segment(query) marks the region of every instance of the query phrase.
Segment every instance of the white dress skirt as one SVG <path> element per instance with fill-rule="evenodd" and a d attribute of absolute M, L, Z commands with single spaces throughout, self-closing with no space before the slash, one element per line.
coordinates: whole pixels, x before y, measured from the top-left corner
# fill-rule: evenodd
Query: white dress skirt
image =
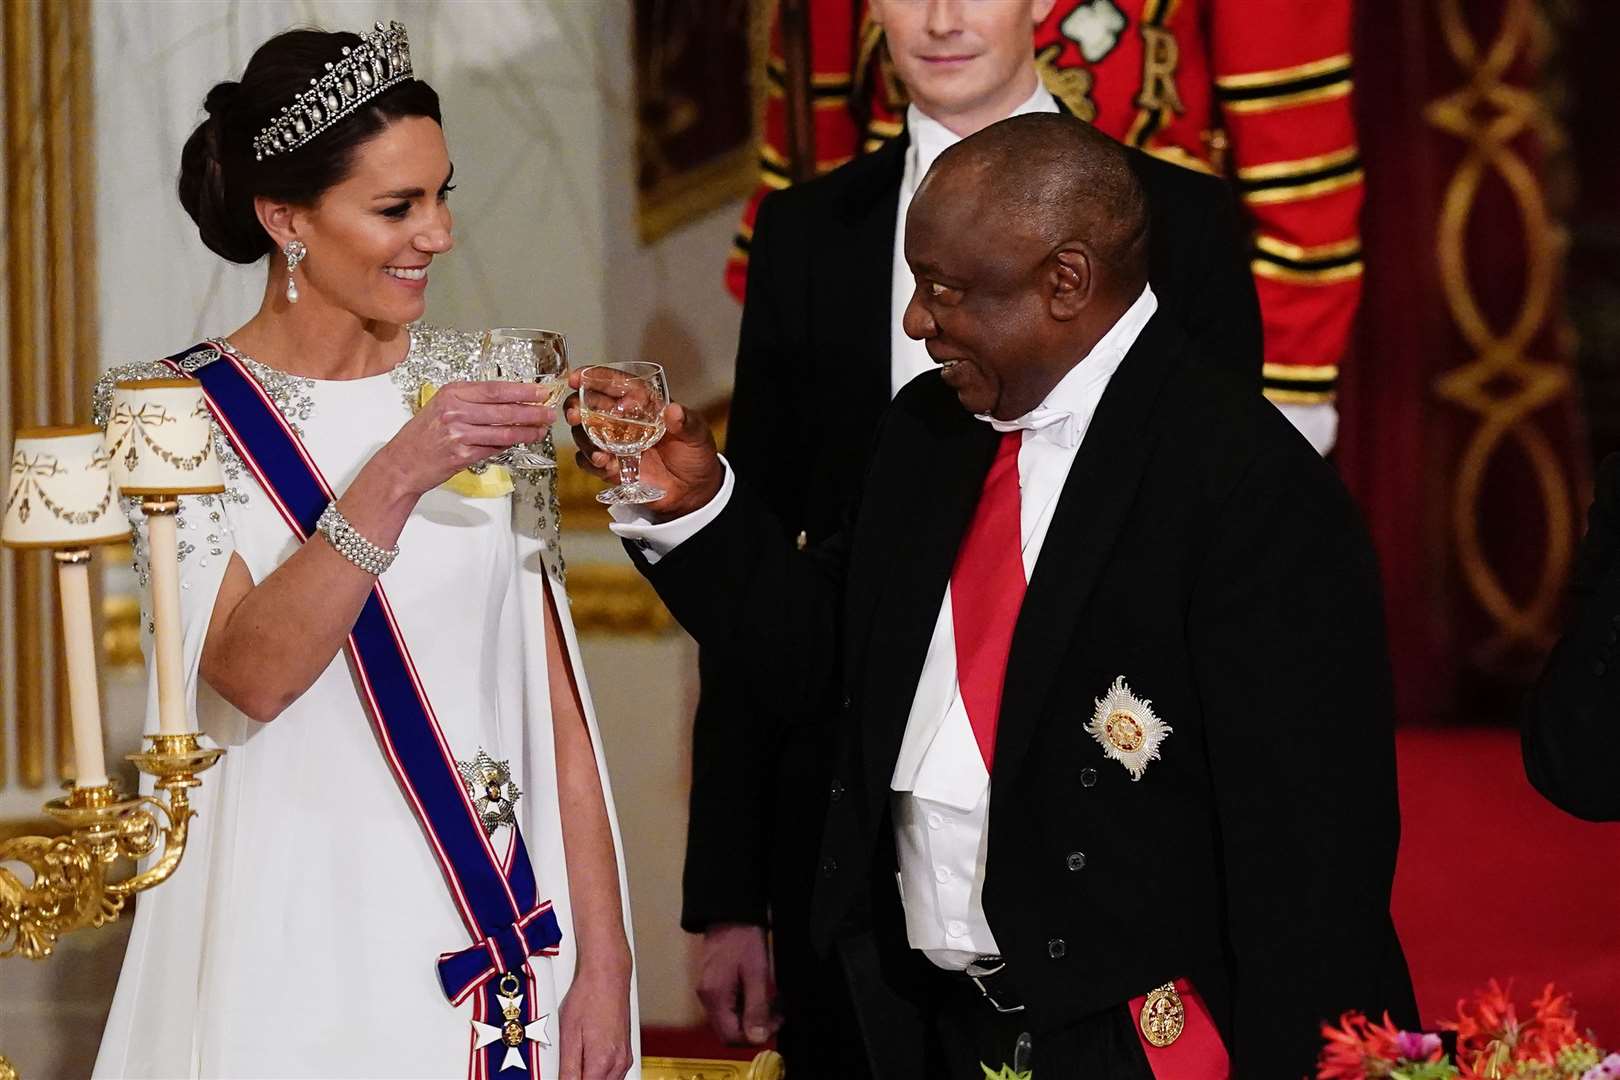
<path fill-rule="evenodd" d="M 221 496 L 184 496 L 178 525 L 186 684 L 196 723 L 226 753 L 192 795 L 197 813 L 184 861 L 171 880 L 141 897 L 94 1075 L 112 1078 L 463 1077 L 469 1075 L 472 1000 L 453 1008 L 440 991 L 435 967 L 439 955 L 471 944 L 420 826 L 383 757 L 344 651 L 301 697 L 270 723 L 256 723 L 230 706 L 197 678 L 202 646 L 219 587 L 232 554 L 261 582 L 297 549 L 297 542 L 252 475 L 215 430 L 228 490 Z M 530 958 L 549 1043 L 542 1053 L 542 1078 L 557 1074 L 557 1008 L 573 977 L 576 952 L 559 810 L 544 628 L 546 591 L 558 610 L 591 737 L 617 847 L 618 831 L 596 723 L 566 598 L 552 473 L 515 474 L 513 494 L 474 499 L 441 487 L 422 497 L 402 531 L 399 558 L 381 581 L 453 755 L 470 762 L 481 750 L 508 764 L 521 793 L 515 812 L 534 865 L 541 897 L 553 900 L 563 933 L 558 956 Z M 472 377 L 476 335 L 415 326 L 408 357 L 391 373 L 346 382 L 293 377 L 244 358 L 338 493 L 411 416 L 418 387 Z M 111 379 L 169 374 L 145 363 L 113 371 L 100 388 L 97 412 L 104 412 Z M 136 563 L 145 584 L 144 518 L 135 501 L 125 500 L 137 532 Z M 498 853 L 506 851 L 512 829 L 502 826 L 491 837 Z M 156 728 L 156 699 L 151 689 L 146 729 Z M 629 923 L 620 845 L 621 906 Z M 517 1080 L 527 1071 L 507 1068 L 497 1075 Z M 632 1040 L 638 1030 L 632 983 Z"/>

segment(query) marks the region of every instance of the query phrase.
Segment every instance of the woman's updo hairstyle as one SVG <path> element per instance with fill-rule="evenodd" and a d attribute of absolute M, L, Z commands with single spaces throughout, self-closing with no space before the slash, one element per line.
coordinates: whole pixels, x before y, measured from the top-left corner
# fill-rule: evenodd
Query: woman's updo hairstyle
<path fill-rule="evenodd" d="M 274 245 L 256 217 L 253 199 L 258 196 L 308 206 L 348 175 L 357 149 L 396 119 L 421 115 L 442 124 L 438 95 L 427 83 L 413 78 L 389 88 L 297 149 L 256 160 L 252 143 L 264 127 L 325 71 L 325 64 L 340 61 L 343 47 L 356 48 L 363 40 L 354 33 L 292 29 L 268 40 L 255 52 L 239 82 L 219 82 L 208 93 L 203 106 L 208 115 L 187 140 L 182 151 L 178 188 L 179 200 L 197 226 L 204 244 L 222 257 L 235 263 L 251 264 L 272 250 Z"/>

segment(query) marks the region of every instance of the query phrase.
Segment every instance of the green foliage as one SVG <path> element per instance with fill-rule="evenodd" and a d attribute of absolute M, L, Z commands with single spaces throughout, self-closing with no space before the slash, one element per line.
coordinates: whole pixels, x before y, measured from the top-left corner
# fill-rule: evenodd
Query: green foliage
<path fill-rule="evenodd" d="M 985 1080 L 1032 1080 L 1032 1070 L 1016 1073 L 1010 1065 L 1005 1065 L 997 1072 L 981 1062 L 981 1068 L 984 1073 Z"/>
<path fill-rule="evenodd" d="M 1453 1065 L 1447 1062 L 1426 1062 L 1416 1063 L 1402 1061 L 1389 1075 L 1390 1080 L 1453 1080 L 1460 1075 L 1459 1070 Z"/>

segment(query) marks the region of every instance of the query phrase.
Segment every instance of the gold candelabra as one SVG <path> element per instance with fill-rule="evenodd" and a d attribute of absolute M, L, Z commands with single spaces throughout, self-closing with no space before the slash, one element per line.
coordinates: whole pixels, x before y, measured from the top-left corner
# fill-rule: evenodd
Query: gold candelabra
<path fill-rule="evenodd" d="M 60 936 L 81 927 L 99 927 L 117 918 L 130 897 L 168 880 L 184 856 L 191 816 L 188 788 L 200 785 L 197 775 L 213 765 L 223 751 L 200 746 L 196 733 L 149 735 L 150 749 L 128 756 L 143 772 L 153 775 L 160 798 L 126 794 L 114 783 L 73 789 L 68 795 L 46 802 L 44 810 L 68 828 L 63 836 L 22 836 L 0 844 L 0 862 L 24 863 L 34 874 L 28 885 L 0 865 L 0 957 L 19 955 L 37 960 L 51 955 Z M 109 880 L 109 873 L 117 859 L 142 859 L 161 848 L 161 854 L 146 868 L 119 880 Z"/>
<path fill-rule="evenodd" d="M 76 779 L 68 795 L 47 802 L 43 809 L 67 829 L 61 836 L 24 836 L 0 842 L 0 958 L 19 955 L 37 960 L 50 956 L 62 934 L 117 919 L 131 896 L 158 886 L 174 874 L 185 854 L 192 815 L 189 792 L 224 751 L 202 746 L 188 719 L 182 670 L 177 538 L 178 495 L 223 492 L 201 388 L 195 381 L 166 379 L 117 383 L 109 431 L 88 425 L 18 430 L 0 520 L 0 546 L 52 549 L 58 576 Z M 148 565 L 151 579 L 158 731 L 146 736 L 149 748 L 128 758 L 154 779 L 154 795 L 128 795 L 105 772 L 90 602 L 90 546 L 122 540 L 131 533 L 115 495 L 122 494 L 141 498 L 147 521 Z M 151 858 L 149 863 L 115 879 L 115 862 Z M 0 1080 L 16 1080 L 16 1070 L 0 1056 Z M 26 883 L 4 863 L 22 864 L 32 873 Z"/>

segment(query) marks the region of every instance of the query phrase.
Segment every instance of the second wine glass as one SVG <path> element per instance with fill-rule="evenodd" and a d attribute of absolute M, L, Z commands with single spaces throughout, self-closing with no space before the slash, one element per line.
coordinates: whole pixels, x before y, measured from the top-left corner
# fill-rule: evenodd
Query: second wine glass
<path fill-rule="evenodd" d="M 660 364 L 644 362 L 624 362 L 580 368 L 579 405 L 581 423 L 592 442 L 618 458 L 620 484 L 597 495 L 598 501 L 608 504 L 637 504 L 657 501 L 666 492 L 639 479 L 640 454 L 657 443 L 665 433 L 664 411 L 669 401 L 666 376 Z"/>
<path fill-rule="evenodd" d="M 537 404 L 555 408 L 567 396 L 569 371 L 565 336 L 559 332 L 529 328 L 496 328 L 485 332 L 482 343 L 479 374 L 482 379 L 533 383 L 537 389 Z M 502 463 L 521 469 L 551 469 L 557 464 L 546 451 L 542 441 L 514 446 L 495 459 Z"/>

